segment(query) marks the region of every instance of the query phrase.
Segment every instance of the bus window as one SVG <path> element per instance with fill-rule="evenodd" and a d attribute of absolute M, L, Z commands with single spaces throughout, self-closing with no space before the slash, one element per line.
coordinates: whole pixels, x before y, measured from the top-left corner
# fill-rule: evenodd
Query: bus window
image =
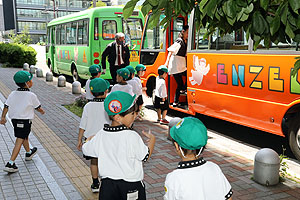
<path fill-rule="evenodd" d="M 78 29 L 77 44 L 82 45 L 87 45 L 88 43 L 88 20 L 82 20 L 78 21 Z"/>
<path fill-rule="evenodd" d="M 58 25 L 56 29 L 56 39 L 55 44 L 58 45 L 60 44 L 60 39 L 61 25 Z"/>
<path fill-rule="evenodd" d="M 66 36 L 65 38 L 66 29 L 66 25 L 64 23 L 61 27 L 60 34 L 60 44 L 65 44 L 66 41 L 65 40 Z"/>
<path fill-rule="evenodd" d="M 174 41 L 178 38 L 179 34 L 180 33 L 182 29 L 185 24 L 184 23 L 184 18 L 177 18 L 174 22 L 173 28 L 172 32 L 173 30 L 173 39 Z"/>
<path fill-rule="evenodd" d="M 67 25 L 66 38 L 67 44 L 76 44 L 76 35 L 77 23 L 75 22 L 71 22 L 73 23 L 68 23 Z"/>
<path fill-rule="evenodd" d="M 164 39 L 164 28 L 163 26 L 159 26 L 159 23 L 158 25 L 154 27 L 148 26 L 147 27 L 144 37 L 142 49 L 149 49 L 154 50 L 158 49 L 159 50 L 163 49 Z M 161 15 L 161 19 L 165 18 L 163 17 L 165 16 Z"/>
<path fill-rule="evenodd" d="M 297 42 L 291 41 L 291 43 L 283 43 L 279 42 L 277 45 L 274 43 L 269 43 L 271 44 L 267 47 L 265 46 L 264 41 L 261 41 L 258 47 L 256 48 L 259 50 L 278 50 L 282 51 L 291 50 L 295 51 L 296 50 L 297 52 Z"/>
<path fill-rule="evenodd" d="M 102 23 L 102 31 L 103 39 L 106 40 L 113 40 L 115 39 L 115 35 L 117 32 L 117 25 L 116 21 L 112 20 L 104 20 Z"/>
<path fill-rule="evenodd" d="M 99 40 L 99 20 L 100 19 L 96 18 L 94 20 L 94 40 Z"/>
<path fill-rule="evenodd" d="M 142 36 L 142 30 L 143 28 L 141 19 L 135 18 L 130 18 L 132 19 L 123 20 L 123 28 L 125 35 L 127 35 L 129 36 L 131 40 L 140 40 Z"/>
<path fill-rule="evenodd" d="M 243 30 L 235 31 L 234 32 L 229 34 L 225 34 L 224 36 L 220 36 L 218 29 L 211 37 L 210 49 L 221 50 L 248 50 L 248 42 L 246 38 L 246 34 Z"/>

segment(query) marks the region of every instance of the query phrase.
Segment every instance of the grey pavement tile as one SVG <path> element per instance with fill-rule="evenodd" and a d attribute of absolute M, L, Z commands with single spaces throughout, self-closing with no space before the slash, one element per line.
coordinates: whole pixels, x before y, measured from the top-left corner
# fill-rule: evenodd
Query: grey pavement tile
<path fill-rule="evenodd" d="M 67 197 L 68 195 L 69 199 L 76 200 L 81 200 L 82 198 L 79 193 L 75 192 L 77 193 L 72 193 L 74 192 L 70 193 L 67 193 Z"/>
<path fill-rule="evenodd" d="M 15 195 L 11 196 L 5 197 L 6 200 L 18 200 L 17 196 Z"/>
<path fill-rule="evenodd" d="M 45 200 L 49 200 L 53 199 L 54 200 L 54 196 L 52 194 L 50 195 L 42 195 L 42 198 Z"/>

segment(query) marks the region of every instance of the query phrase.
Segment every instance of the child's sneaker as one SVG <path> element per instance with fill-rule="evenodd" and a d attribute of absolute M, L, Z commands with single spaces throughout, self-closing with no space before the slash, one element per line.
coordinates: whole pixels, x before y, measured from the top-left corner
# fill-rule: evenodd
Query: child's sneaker
<path fill-rule="evenodd" d="M 32 160 L 32 158 L 37 152 L 37 148 L 35 147 L 31 149 L 31 153 L 26 153 L 25 156 L 25 160 L 28 161 Z"/>
<path fill-rule="evenodd" d="M 162 119 L 160 122 L 160 124 L 165 124 L 165 125 L 169 124 L 169 121 L 165 120 L 167 119 Z"/>
<path fill-rule="evenodd" d="M 94 183 L 91 185 L 91 189 L 93 193 L 99 193 L 99 189 L 100 185 L 99 183 L 95 184 Z"/>
<path fill-rule="evenodd" d="M 17 172 L 18 172 L 18 168 L 14 162 L 12 166 L 8 161 L 4 169 L 2 169 L 6 172 L 12 173 Z"/>

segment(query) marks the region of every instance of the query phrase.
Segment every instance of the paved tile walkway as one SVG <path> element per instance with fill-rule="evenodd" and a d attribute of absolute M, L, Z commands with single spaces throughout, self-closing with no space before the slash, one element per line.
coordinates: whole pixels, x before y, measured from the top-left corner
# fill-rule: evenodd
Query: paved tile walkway
<path fill-rule="evenodd" d="M 35 199 L 40 199 L 44 196 L 43 191 L 51 198 L 59 199 L 52 188 L 51 183 L 57 184 L 64 196 L 68 199 L 74 199 L 78 198 L 87 199 L 97 199 L 97 195 L 93 195 L 89 189 L 91 178 L 89 174 L 89 170 L 81 153 L 76 149 L 79 119 L 60 105 L 72 103 L 77 96 L 71 94 L 71 88 L 57 88 L 55 83 L 48 83 L 40 78 L 33 78 L 34 84 L 32 91 L 38 95 L 43 107 L 46 111 L 45 115 L 37 114 L 33 124 L 32 132 L 35 133 L 30 136 L 30 142 L 34 145 L 39 145 L 38 157 L 31 162 L 25 162 L 23 159 L 24 151 L 21 152 L 21 157 L 18 157 L 17 163 L 22 172 L 9 175 L 0 171 L 0 198 L 10 199 L 14 199 L 18 198 L 17 189 L 28 194 L 28 198 L 33 199 L 33 193 L 40 196 Z M 251 180 L 253 169 L 253 162 L 235 154 L 220 151 L 209 142 L 203 155 L 206 160 L 210 160 L 220 165 L 221 168 L 231 184 L 234 192 L 233 199 L 300 199 L 300 185 L 288 180 L 275 186 L 269 187 L 262 186 Z M 152 132 L 156 135 L 157 139 L 154 152 L 150 160 L 144 165 L 145 175 L 145 181 L 147 193 L 147 199 L 162 199 L 164 193 L 163 186 L 166 174 L 175 169 L 179 160 L 170 141 L 166 139 L 168 131 L 166 126 L 152 123 L 155 119 L 155 112 L 150 115 L 145 117 L 144 121 L 135 123 L 134 128 L 139 134 L 143 129 L 147 130 L 151 128 Z M 6 124 L 6 127 L 0 126 L 1 135 L 0 140 L 1 159 L 0 165 L 5 163 L 9 157 L 13 146 L 14 138 L 12 134 L 12 127 Z M 13 82 L 12 77 L 17 69 L 0 68 L 0 92 L 5 97 L 13 90 L 17 88 Z M 39 158 L 47 171 L 38 170 Z M 51 175 L 51 181 L 43 176 L 45 174 Z"/>

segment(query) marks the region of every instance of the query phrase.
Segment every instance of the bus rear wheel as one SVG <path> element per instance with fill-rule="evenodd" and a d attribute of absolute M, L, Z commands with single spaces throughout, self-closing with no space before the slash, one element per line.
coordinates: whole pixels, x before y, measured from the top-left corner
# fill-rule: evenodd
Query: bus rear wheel
<path fill-rule="evenodd" d="M 289 132 L 289 136 L 288 141 L 289 139 L 289 145 L 295 157 L 299 160 L 300 160 L 300 115 L 297 115 L 297 116 L 293 122 L 290 128 Z"/>

